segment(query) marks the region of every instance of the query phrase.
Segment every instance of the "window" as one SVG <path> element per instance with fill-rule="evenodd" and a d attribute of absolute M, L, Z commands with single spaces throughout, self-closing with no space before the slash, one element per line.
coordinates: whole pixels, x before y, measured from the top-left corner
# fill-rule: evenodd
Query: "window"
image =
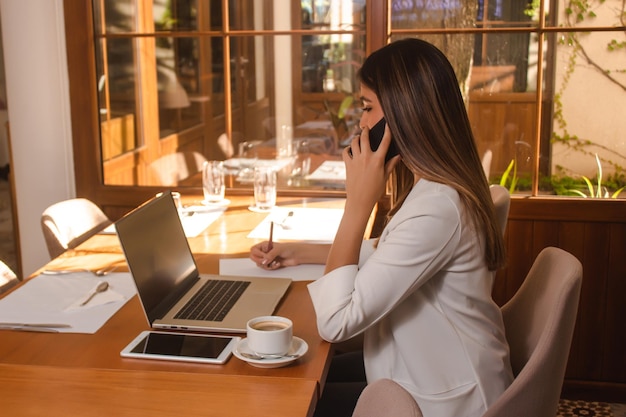
<path fill-rule="evenodd" d="M 339 160 L 342 143 L 358 118 L 352 104 L 356 85 L 355 74 L 365 54 L 365 5 L 361 2 L 311 0 L 299 2 L 288 0 L 265 1 L 149 0 L 94 1 L 100 130 L 104 184 L 108 185 L 199 186 L 197 171 L 206 159 L 227 160 L 231 188 L 250 187 L 247 165 L 256 162 L 276 165 L 283 188 L 342 189 L 343 181 L 330 178 L 326 181 L 307 179 L 302 167 L 314 169 L 329 160 Z M 286 134 L 294 142 L 285 152 L 277 144 Z M 297 152 L 311 164 L 296 164 Z M 179 158 L 170 157 L 171 153 L 184 154 Z"/>
<path fill-rule="evenodd" d="M 513 193 L 537 195 L 561 195 L 593 197 L 625 197 L 620 191 L 625 184 L 626 143 L 623 134 L 626 121 L 619 110 L 626 105 L 626 69 L 623 58 L 624 46 L 624 3 L 616 0 L 554 1 L 534 2 L 494 0 L 462 1 L 393 0 L 391 8 L 391 40 L 408 36 L 422 37 L 438 45 L 451 59 L 461 83 L 467 93 L 468 108 L 479 151 L 492 159 L 488 169 L 491 183 L 504 183 Z"/>
<path fill-rule="evenodd" d="M 274 161 L 282 171 L 281 190 L 340 192 L 344 184 L 339 180 L 313 180 L 292 169 L 295 158 L 282 158 L 276 144 L 285 134 L 294 138 L 291 152 L 312 160 L 311 171 L 328 160 L 339 159 L 339 152 L 359 119 L 355 73 L 368 53 L 386 42 L 408 36 L 424 38 L 438 45 L 452 61 L 464 92 L 479 151 L 485 154 L 490 181 L 506 185 L 513 193 L 532 196 L 555 195 L 626 198 L 620 190 L 626 183 L 624 168 L 626 164 L 625 120 L 620 111 L 626 104 L 626 69 L 624 65 L 624 5 L 620 0 L 546 1 L 462 0 L 453 1 L 393 0 L 387 3 L 367 0 L 122 0 L 112 1 L 92 0 L 95 68 L 98 109 L 102 183 L 106 186 L 200 186 L 195 172 L 204 159 L 225 159 L 233 170 L 230 189 L 249 189 L 245 176 L 239 175 L 252 160 Z M 184 168 L 173 166 L 176 175 L 166 181 L 154 168 L 160 159 L 171 153 L 183 154 Z M 68 37 L 81 35 L 79 25 L 68 25 Z"/>

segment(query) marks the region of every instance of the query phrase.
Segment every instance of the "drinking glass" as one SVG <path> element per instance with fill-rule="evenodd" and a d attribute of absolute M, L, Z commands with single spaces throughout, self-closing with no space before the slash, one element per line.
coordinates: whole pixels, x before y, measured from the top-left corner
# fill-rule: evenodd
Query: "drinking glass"
<path fill-rule="evenodd" d="M 260 210 L 269 210 L 276 205 L 276 197 L 277 191 L 276 187 L 277 183 L 277 174 L 273 167 L 258 166 L 254 168 L 254 193 L 255 207 Z"/>
<path fill-rule="evenodd" d="M 204 199 L 205 202 L 211 204 L 219 203 L 224 200 L 225 192 L 225 186 L 224 167 L 222 161 L 206 161 L 203 166 L 202 178 Z"/>

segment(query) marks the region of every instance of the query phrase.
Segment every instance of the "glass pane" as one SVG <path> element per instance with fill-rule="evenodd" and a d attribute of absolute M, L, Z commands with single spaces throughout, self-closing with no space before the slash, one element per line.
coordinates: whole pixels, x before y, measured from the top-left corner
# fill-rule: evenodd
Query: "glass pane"
<path fill-rule="evenodd" d="M 344 31 L 365 30 L 365 1 L 327 0 L 305 0 L 298 2 L 290 0 L 249 0 L 241 1 L 229 1 L 230 26 L 231 30 L 286 30 L 299 29 Z"/>
<path fill-rule="evenodd" d="M 421 0 L 410 1 L 398 0 L 392 0 L 391 13 L 391 29 L 395 31 L 406 29 L 433 28 L 482 27 L 509 26 L 529 25 L 533 14 L 532 8 L 522 1 L 498 0 L 483 0 L 463 1 L 453 0 L 443 1 Z"/>
<path fill-rule="evenodd" d="M 279 187 L 343 188 L 343 180 L 316 181 L 304 179 L 306 172 L 312 172 L 327 160 L 340 161 L 340 151 L 344 144 L 341 140 L 358 121 L 357 102 L 354 98 L 356 81 L 354 77 L 356 70 L 360 65 L 363 53 L 355 54 L 350 53 L 338 60 L 336 85 L 331 94 L 310 97 L 301 93 L 296 86 L 302 81 L 302 74 L 297 65 L 284 65 L 294 61 L 293 56 L 299 53 L 303 42 L 300 36 L 259 36 L 233 38 L 231 45 L 234 80 L 232 100 L 233 127 L 231 145 L 236 154 L 227 164 L 232 170 L 232 187 L 250 187 L 250 167 L 253 163 L 276 166 L 279 170 Z M 291 147 L 281 147 L 282 138 L 291 138 Z M 353 42 L 346 42 L 346 51 L 351 51 Z M 335 126 L 337 120 L 344 126 L 341 130 Z M 364 41 L 363 37 L 357 36 L 358 44 Z M 346 107 L 339 112 L 342 101 Z M 301 159 L 306 159 L 303 167 Z"/>
<path fill-rule="evenodd" d="M 557 33 L 556 75 L 554 90 L 554 111 L 549 184 L 544 185 L 544 189 L 552 187 L 558 194 L 593 197 L 611 197 L 615 191 L 626 185 L 626 136 L 626 119 L 621 109 L 626 108 L 626 67 L 623 57 L 623 51 L 606 48 L 617 39 L 624 40 L 624 32 L 591 32 Z M 591 186 L 584 181 L 583 176 L 591 180 Z M 622 198 L 626 197 L 625 193 L 621 193 Z"/>
<path fill-rule="evenodd" d="M 133 39 L 111 39 L 107 41 L 102 40 L 97 44 L 98 84 L 97 82 L 101 125 L 101 145 L 103 160 L 106 161 L 136 148 L 139 144 L 137 133 L 137 110 L 136 96 L 137 84 L 135 68 L 133 64 L 135 52 Z M 107 62 L 106 68 L 102 63 Z"/>
<path fill-rule="evenodd" d="M 210 97 L 200 92 L 200 84 L 197 39 L 189 38 L 156 38 L 156 63 L 158 91 L 160 133 L 161 138 L 201 123 L 201 104 Z"/>
<path fill-rule="evenodd" d="M 475 46 L 473 63 L 469 78 L 469 114 L 479 153 L 484 157 L 485 167 L 490 183 L 500 183 L 516 193 L 529 193 L 532 188 L 532 174 L 534 166 L 535 144 L 534 140 L 537 120 L 536 88 L 537 80 L 537 53 L 536 36 L 531 34 L 484 33 L 475 35 Z"/>
<path fill-rule="evenodd" d="M 136 0 L 127 0 L 103 1 L 93 0 L 94 18 L 94 25 L 97 34 L 108 33 L 115 33 L 132 32 L 137 30 L 136 23 L 137 8 L 136 7 Z"/>
<path fill-rule="evenodd" d="M 615 27 L 624 26 L 623 17 L 626 10 L 626 5 L 620 0 L 596 0 L 574 1 L 559 0 L 557 3 L 557 13 L 554 13 L 555 26 L 562 27 Z"/>
<path fill-rule="evenodd" d="M 172 31 L 177 32 L 197 30 L 198 14 L 197 0 L 153 0 L 153 7 L 154 25 L 155 31 Z M 221 0 L 216 0 L 212 2 L 207 2 L 221 7 Z M 211 12 L 210 8 L 202 12 Z M 202 2 L 207 4 L 206 0 Z"/>
<path fill-rule="evenodd" d="M 435 28 L 474 27 L 477 15 L 477 4 L 472 2 L 458 1 L 439 1 L 419 0 L 407 2 L 402 0 L 393 0 L 391 7 L 391 29 L 395 31 L 403 29 Z"/>

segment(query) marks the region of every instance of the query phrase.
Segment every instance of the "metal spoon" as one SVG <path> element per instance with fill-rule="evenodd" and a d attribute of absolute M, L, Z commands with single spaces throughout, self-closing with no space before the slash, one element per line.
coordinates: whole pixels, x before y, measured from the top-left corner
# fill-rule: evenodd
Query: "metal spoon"
<path fill-rule="evenodd" d="M 252 353 L 244 352 L 238 352 L 244 357 L 253 360 L 271 360 L 287 358 L 296 358 L 300 356 L 300 355 L 295 354 L 275 355 L 261 355 Z"/>
<path fill-rule="evenodd" d="M 293 211 L 289 211 L 285 217 L 279 222 L 275 222 L 277 225 L 284 229 L 289 229 L 289 226 L 286 224 L 290 217 L 291 218 L 294 214 L 294 212 Z"/>
<path fill-rule="evenodd" d="M 88 298 L 81 303 L 80 306 L 84 306 L 85 305 L 95 297 L 98 293 L 105 292 L 109 287 L 109 283 L 105 281 L 101 281 L 97 286 L 94 291 L 90 294 Z"/>

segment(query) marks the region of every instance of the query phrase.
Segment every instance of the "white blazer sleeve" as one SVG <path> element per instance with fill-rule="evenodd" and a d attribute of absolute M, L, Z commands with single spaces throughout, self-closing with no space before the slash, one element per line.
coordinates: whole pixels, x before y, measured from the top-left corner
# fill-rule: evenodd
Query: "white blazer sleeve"
<path fill-rule="evenodd" d="M 383 317 L 407 296 L 440 271 L 450 259 L 460 238 L 460 214 L 457 201 L 446 193 L 429 193 L 425 196 L 406 200 L 384 231 L 376 249 L 371 246 L 373 242 L 366 242 L 367 246 L 362 248 L 361 255 L 367 256 L 356 265 L 349 265 L 335 269 L 308 286 L 317 317 L 318 332 L 326 340 L 332 342 L 343 341 L 360 333 Z"/>

